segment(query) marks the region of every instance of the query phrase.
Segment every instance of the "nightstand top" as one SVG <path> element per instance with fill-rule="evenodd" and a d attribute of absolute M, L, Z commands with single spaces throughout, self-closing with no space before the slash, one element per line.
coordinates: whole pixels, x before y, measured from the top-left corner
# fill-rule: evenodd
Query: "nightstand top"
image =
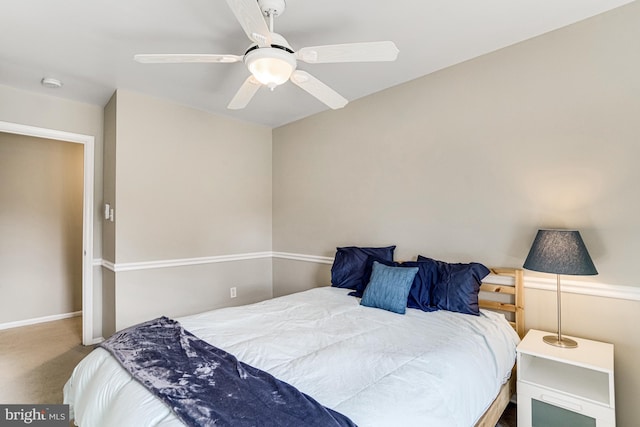
<path fill-rule="evenodd" d="M 517 347 L 518 353 L 522 353 L 571 364 L 610 373 L 613 372 L 614 361 L 613 352 L 614 348 L 612 344 L 595 341 L 568 336 L 567 337 L 575 340 L 578 344 L 578 348 L 563 348 L 550 345 L 543 342 L 543 337 L 547 335 L 556 335 L 552 332 L 547 332 L 531 329 Z"/>

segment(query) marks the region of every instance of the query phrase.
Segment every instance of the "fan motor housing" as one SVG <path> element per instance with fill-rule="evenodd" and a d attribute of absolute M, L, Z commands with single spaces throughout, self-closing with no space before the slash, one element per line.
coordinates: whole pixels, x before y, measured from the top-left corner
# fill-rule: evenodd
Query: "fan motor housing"
<path fill-rule="evenodd" d="M 280 49 L 292 54 L 295 54 L 292 48 L 283 36 L 277 33 L 271 32 L 271 38 L 272 42 L 270 46 L 273 48 Z M 252 44 L 245 52 L 245 56 L 252 51 L 261 48 L 256 44 Z"/>

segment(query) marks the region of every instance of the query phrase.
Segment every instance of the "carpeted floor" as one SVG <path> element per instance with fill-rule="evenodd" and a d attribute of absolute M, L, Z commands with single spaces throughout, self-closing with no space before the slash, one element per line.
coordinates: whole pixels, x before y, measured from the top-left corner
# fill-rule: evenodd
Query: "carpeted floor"
<path fill-rule="evenodd" d="M 74 318 L 0 331 L 0 404 L 23 404 L 28 403 L 37 404 L 62 403 L 62 389 L 76 364 L 91 351 L 92 347 L 81 346 L 81 317 Z M 516 427 L 516 406 L 510 403 L 496 427 Z"/>
<path fill-rule="evenodd" d="M 31 403 L 35 404 L 62 403 L 62 387 L 69 377 L 76 364 L 93 349 L 81 345 L 81 316 L 62 320 L 0 331 L 0 400 L 2 404 L 18 404 Z"/>

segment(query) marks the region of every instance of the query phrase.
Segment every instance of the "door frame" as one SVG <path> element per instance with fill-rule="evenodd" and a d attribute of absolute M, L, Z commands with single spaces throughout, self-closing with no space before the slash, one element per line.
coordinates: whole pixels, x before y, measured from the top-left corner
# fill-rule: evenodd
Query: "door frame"
<path fill-rule="evenodd" d="M 93 332 L 93 244 L 94 178 L 94 154 L 95 136 L 80 134 L 57 130 L 0 121 L 0 132 L 29 136 L 82 144 L 84 145 L 83 196 L 83 251 L 82 274 L 82 341 L 84 345 L 90 345 L 94 343 Z"/>

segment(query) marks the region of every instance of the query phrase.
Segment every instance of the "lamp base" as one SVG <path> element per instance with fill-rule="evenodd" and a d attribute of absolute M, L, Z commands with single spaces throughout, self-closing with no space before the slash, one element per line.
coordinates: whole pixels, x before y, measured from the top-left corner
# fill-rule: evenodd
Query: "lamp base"
<path fill-rule="evenodd" d="M 574 348 L 578 347 L 578 343 L 571 339 L 563 337 L 559 339 L 558 335 L 549 335 L 543 337 L 543 341 L 547 344 L 563 348 Z"/>

